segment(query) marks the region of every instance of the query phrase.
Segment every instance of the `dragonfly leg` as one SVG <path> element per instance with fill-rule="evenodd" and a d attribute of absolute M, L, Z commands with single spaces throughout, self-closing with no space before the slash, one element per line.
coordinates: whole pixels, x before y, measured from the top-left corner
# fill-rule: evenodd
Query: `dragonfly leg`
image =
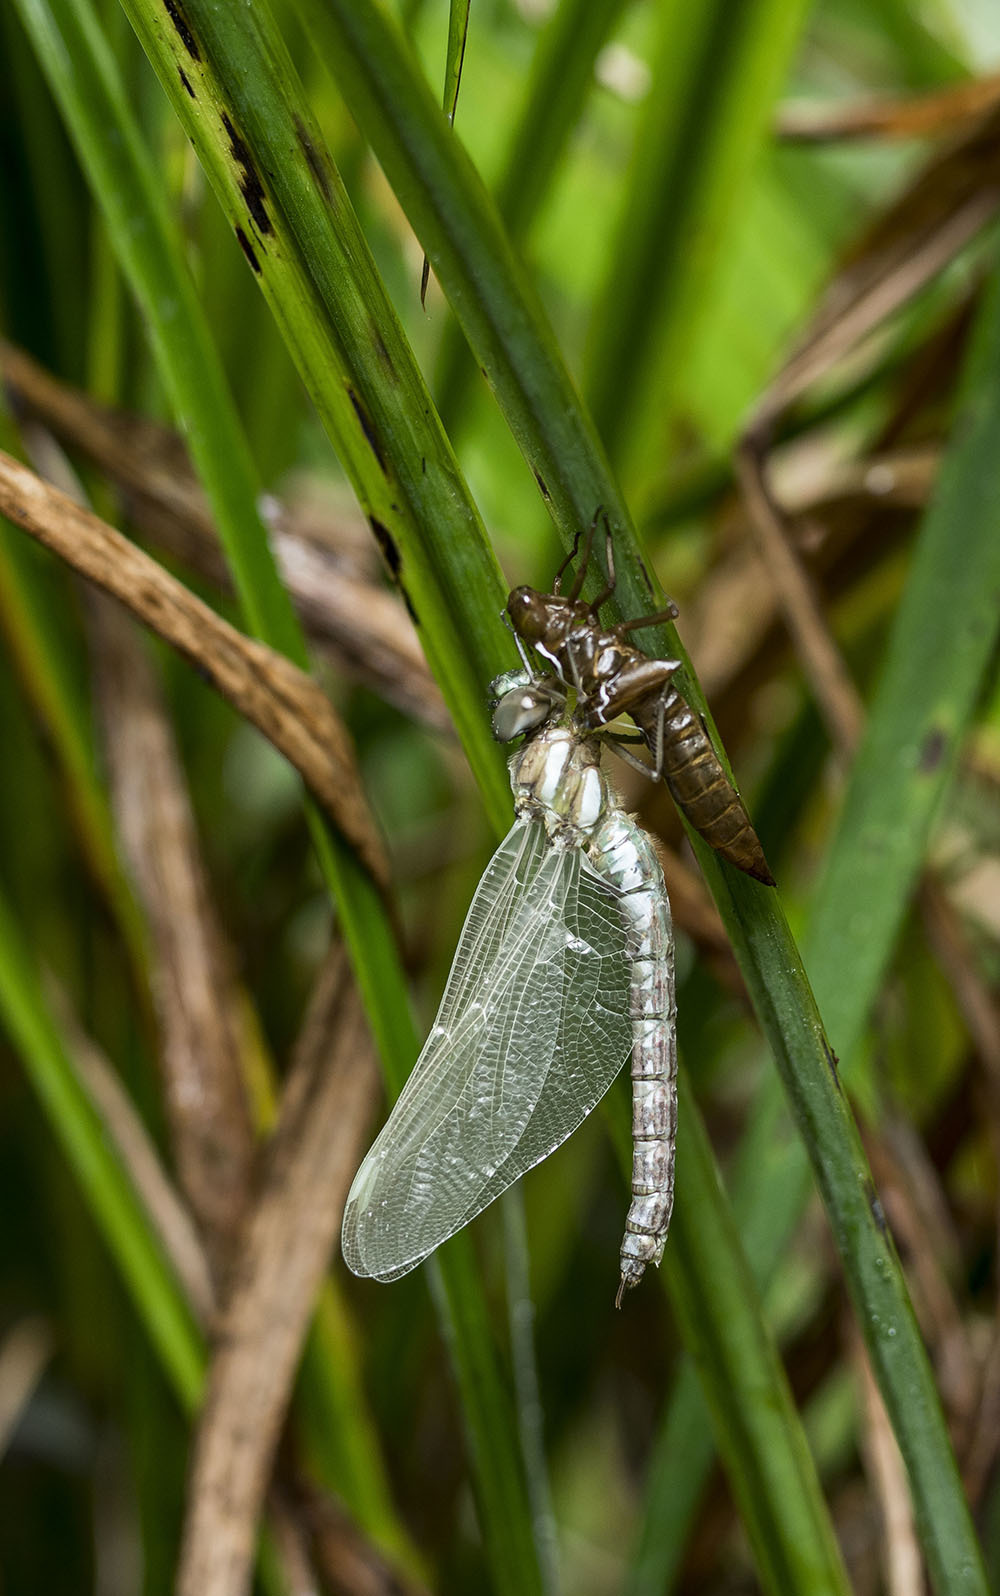
<path fill-rule="evenodd" d="M 579 597 L 591 557 L 596 530 L 600 516 L 604 513 L 603 506 L 598 506 L 590 525 L 585 539 L 582 557 L 569 596 L 570 602 L 575 602 Z"/>
<path fill-rule="evenodd" d="M 512 624 L 505 608 L 500 613 L 500 619 L 512 636 L 522 664 L 527 672 L 535 681 L 542 676 L 529 656 L 523 641 Z"/>
<path fill-rule="evenodd" d="M 572 547 L 557 571 L 553 583 L 552 590 L 553 594 L 559 596 L 562 578 L 566 570 L 576 556 L 580 543 L 582 532 L 578 529 L 574 538 Z"/>
<path fill-rule="evenodd" d="M 650 750 L 653 757 L 652 772 L 655 779 L 659 779 L 663 776 L 665 719 L 666 709 L 666 693 L 661 693 L 658 703 L 655 734 L 650 743 Z"/>
<path fill-rule="evenodd" d="M 623 632 L 632 631 L 674 620 L 679 614 L 677 605 L 672 601 L 668 601 L 667 606 L 657 613 L 623 622 L 618 629 Z"/>
<path fill-rule="evenodd" d="M 609 521 L 605 513 L 606 539 L 606 560 L 608 581 L 606 587 L 594 600 L 590 606 L 591 615 L 597 618 L 599 609 L 612 595 L 616 586 L 616 575 L 614 559 L 613 539 Z"/>
<path fill-rule="evenodd" d="M 611 733 L 606 735 L 601 739 L 611 744 L 616 754 L 626 763 L 649 779 L 657 779 L 659 774 L 653 767 L 629 751 L 627 742 L 644 742 L 643 737 L 628 738 L 620 734 Z"/>

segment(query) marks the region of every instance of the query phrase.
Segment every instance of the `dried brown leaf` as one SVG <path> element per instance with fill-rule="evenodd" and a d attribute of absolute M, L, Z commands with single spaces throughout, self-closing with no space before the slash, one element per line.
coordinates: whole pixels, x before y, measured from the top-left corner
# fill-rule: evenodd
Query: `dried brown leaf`
<path fill-rule="evenodd" d="M 967 1029 L 975 1045 L 978 1059 L 982 1069 L 994 1125 L 995 1145 L 1000 1149 L 1000 1011 L 991 991 L 979 973 L 960 920 L 941 883 L 928 873 L 921 886 L 920 903 L 929 943 L 951 986 Z"/>
<path fill-rule="evenodd" d="M 825 291 L 796 348 L 758 402 L 746 431 L 762 447 L 778 418 L 802 392 L 834 366 L 944 268 L 1000 208 L 1000 109 L 994 109 L 963 138 L 932 158 L 905 190 L 862 232 Z"/>
<path fill-rule="evenodd" d="M 959 1449 L 963 1481 L 973 1506 L 979 1503 L 990 1482 L 1000 1454 L 1000 1319 L 994 1325 L 982 1367 L 980 1394 L 969 1435 Z"/>
<path fill-rule="evenodd" d="M 768 455 L 776 423 L 796 397 L 846 355 L 942 269 L 1000 206 L 1000 108 L 994 107 L 969 134 L 927 164 L 912 184 L 863 233 L 828 287 L 797 346 L 756 405 L 736 454 L 739 478 L 766 569 L 803 668 L 842 761 L 850 760 L 862 726 L 862 704 L 831 632 L 821 603 L 795 546 L 793 523 L 771 480 Z"/>
<path fill-rule="evenodd" d="M 249 1199 L 254 1143 L 239 1046 L 238 997 L 229 954 L 211 899 L 183 769 L 144 641 L 123 609 L 101 594 L 93 594 L 89 612 L 98 699 L 114 810 L 122 849 L 150 934 L 150 977 L 160 1036 L 160 1058 L 174 1157 L 181 1186 L 202 1232 L 217 1282 L 223 1282 L 233 1239 Z"/>
<path fill-rule="evenodd" d="M 738 450 L 737 466 L 745 500 L 758 537 L 764 563 L 799 658 L 834 743 L 846 765 L 857 746 L 863 722 L 863 706 L 833 635 L 815 588 L 794 544 L 794 528 L 770 491 L 766 477 L 766 465 L 754 439 L 747 438 Z"/>
<path fill-rule="evenodd" d="M 25 1409 L 28 1405 L 54 1350 L 54 1337 L 48 1321 L 37 1315 L 22 1318 L 8 1329 L 0 1343 L 0 1458 L 5 1453 Z"/>
<path fill-rule="evenodd" d="M 343 1209 L 352 1172 L 373 1107 L 378 1077 L 370 1036 L 341 951 L 334 950 L 321 976 L 293 1059 L 259 1195 L 246 1226 L 196 1438 L 177 1590 L 180 1596 L 239 1596 L 250 1588 L 257 1523 L 311 1310 Z"/>
<path fill-rule="evenodd" d="M 904 1465 L 883 1401 L 859 1336 L 852 1330 L 849 1334 L 852 1356 L 861 1386 L 865 1418 L 862 1445 L 868 1475 L 879 1505 L 883 1531 L 881 1547 L 886 1589 L 890 1596 L 917 1596 L 926 1588 Z"/>
<path fill-rule="evenodd" d="M 346 1593 L 350 1596 L 422 1596 L 424 1587 L 385 1562 L 360 1535 L 343 1510 L 335 1501 L 305 1481 L 301 1480 L 295 1485 L 294 1508 L 296 1518 L 309 1536 L 313 1561 L 331 1592 Z"/>
<path fill-rule="evenodd" d="M 122 603 L 195 665 L 201 674 L 293 764 L 375 880 L 384 888 L 388 874 L 382 846 L 363 794 L 349 737 L 327 697 L 311 678 L 283 656 L 238 632 L 154 561 L 114 529 L 54 489 L 6 453 L 0 452 L 0 512 Z"/>
<path fill-rule="evenodd" d="M 355 523 L 319 515 L 304 507 L 294 514 L 269 497 L 265 505 L 279 570 L 307 630 L 331 655 L 338 667 L 411 715 L 438 729 L 450 730 L 452 725 L 404 605 L 360 567 Z M 132 522 L 164 550 L 227 590 L 231 584 L 210 513 L 180 436 L 154 422 L 100 405 L 80 391 L 58 381 L 20 349 L 0 342 L 0 372 L 17 411 L 44 423 L 64 445 L 82 454 L 124 492 Z M 373 553 L 370 532 L 361 524 Z"/>
<path fill-rule="evenodd" d="M 948 86 L 944 89 L 919 95 L 895 98 L 825 102 L 793 101 L 779 108 L 776 132 L 784 141 L 810 143 L 866 139 L 906 139 L 952 132 L 994 108 L 1000 100 L 1000 75 L 995 74 Z"/>
<path fill-rule="evenodd" d="M 114 1146 L 199 1322 L 206 1327 L 212 1323 L 216 1306 L 216 1295 L 207 1258 L 190 1212 L 164 1168 L 156 1148 L 132 1100 L 104 1053 L 82 1028 L 63 991 L 50 980 L 49 993 L 74 1068 L 101 1119 L 106 1136 Z"/>

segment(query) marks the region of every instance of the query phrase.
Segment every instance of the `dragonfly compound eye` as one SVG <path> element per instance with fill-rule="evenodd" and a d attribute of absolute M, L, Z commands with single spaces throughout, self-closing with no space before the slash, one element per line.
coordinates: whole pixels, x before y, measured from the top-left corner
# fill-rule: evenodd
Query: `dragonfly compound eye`
<path fill-rule="evenodd" d="M 492 719 L 493 734 L 499 742 L 506 743 L 527 732 L 537 729 L 552 712 L 553 704 L 551 694 L 540 692 L 532 685 L 515 687 L 501 696 L 493 708 Z"/>

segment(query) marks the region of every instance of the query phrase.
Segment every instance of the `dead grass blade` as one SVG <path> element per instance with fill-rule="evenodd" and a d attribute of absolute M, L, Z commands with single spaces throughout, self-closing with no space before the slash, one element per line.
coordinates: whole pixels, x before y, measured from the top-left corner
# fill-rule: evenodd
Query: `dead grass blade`
<path fill-rule="evenodd" d="M 995 109 L 966 136 L 935 156 L 921 171 L 911 184 L 861 233 L 826 290 L 797 347 L 759 401 L 746 430 L 748 435 L 762 442 L 772 432 L 775 421 L 802 392 L 837 363 L 944 268 L 1000 207 L 1000 109 Z"/>
<path fill-rule="evenodd" d="M 777 421 L 798 396 L 842 359 L 943 268 L 1000 207 L 1000 108 L 995 107 L 968 135 L 932 160 L 907 189 L 861 236 L 826 291 L 799 344 L 756 405 L 737 450 L 738 475 L 768 573 L 804 671 L 842 761 L 850 760 L 862 725 L 862 704 L 831 634 L 827 620 L 795 545 L 792 521 L 777 496 L 770 476 L 768 456 Z"/>
<path fill-rule="evenodd" d="M 16 526 L 32 535 L 90 580 L 117 599 L 195 665 L 199 672 L 298 769 L 304 780 L 383 891 L 388 877 L 384 852 L 362 792 L 350 741 L 335 711 L 317 683 L 287 659 L 237 631 L 120 533 L 49 485 L 10 456 L 0 451 L 0 511 Z"/>
<path fill-rule="evenodd" d="M 904 1464 L 864 1348 L 852 1326 L 848 1332 L 852 1355 L 862 1392 L 864 1415 L 862 1445 L 867 1471 L 879 1508 L 883 1532 L 881 1540 L 885 1587 L 890 1596 L 915 1596 L 925 1589 L 922 1559 L 916 1535 Z"/>
<path fill-rule="evenodd" d="M 296 514 L 269 498 L 265 510 L 281 575 L 306 628 L 341 671 L 436 730 L 451 730 L 451 723 L 403 603 L 377 582 L 369 528 L 363 523 L 363 545 L 350 535 L 354 524 L 343 517 L 337 522 L 301 507 Z M 228 592 L 231 585 L 208 507 L 179 434 L 152 421 L 101 406 L 84 393 L 58 381 L 21 350 L 0 341 L 0 373 L 17 413 L 41 422 L 68 448 L 81 454 L 123 493 L 130 521 L 156 544 Z"/>
<path fill-rule="evenodd" d="M 941 883 L 928 872 L 921 885 L 920 906 L 929 943 L 951 986 L 968 1032 L 974 1043 L 978 1062 L 981 1067 L 994 1125 L 995 1143 L 1000 1150 L 1000 1010 L 988 986 L 978 972 L 976 962 L 963 930 L 960 918 Z"/>
<path fill-rule="evenodd" d="M 946 134 L 957 130 L 993 109 L 1000 100 L 1000 74 L 993 74 L 925 94 L 895 98 L 820 103 L 805 101 L 790 102 L 779 109 L 776 128 L 779 139 L 793 143 L 840 142 L 861 139 L 905 139 Z"/>
<path fill-rule="evenodd" d="M 381 1559 L 361 1536 L 336 1501 L 301 1479 L 295 1485 L 291 1506 L 296 1522 L 307 1535 L 314 1564 L 330 1591 L 349 1592 L 351 1596 L 423 1596 L 425 1588 Z"/>
<path fill-rule="evenodd" d="M 994 1324 L 982 1366 L 981 1394 L 971 1431 L 960 1450 L 963 1481 L 972 1504 L 979 1504 L 991 1483 L 1000 1453 L 1000 1318 Z"/>
<path fill-rule="evenodd" d="M 863 723 L 863 705 L 844 662 L 806 568 L 795 548 L 791 524 L 768 487 L 764 463 L 755 439 L 747 438 L 741 443 L 737 457 L 737 468 L 745 499 L 758 538 L 764 563 L 804 672 L 822 712 L 835 748 L 846 767 L 856 747 Z"/>
<path fill-rule="evenodd" d="M 212 904 L 181 761 L 145 645 L 129 615 L 102 594 L 91 594 L 89 617 L 97 692 L 115 818 L 125 860 L 149 929 L 151 984 L 159 1029 L 160 1059 L 174 1157 L 182 1190 L 198 1223 L 218 1285 L 224 1282 L 233 1241 L 249 1199 L 254 1143 L 239 1046 L 238 999 L 229 955 Z"/>
<path fill-rule="evenodd" d="M 897 1242 L 912 1289 L 914 1304 L 921 1330 L 930 1351 L 953 1433 L 964 1433 L 979 1396 L 979 1371 L 948 1275 L 958 1278 L 960 1250 L 938 1173 L 916 1131 L 900 1115 L 887 1116 L 877 1136 L 865 1137 L 872 1168 L 892 1234 Z"/>
<path fill-rule="evenodd" d="M 74 1066 L 100 1116 L 108 1139 L 115 1147 L 200 1324 L 207 1328 L 213 1323 L 216 1307 L 216 1295 L 205 1251 L 190 1212 L 164 1168 L 156 1148 L 132 1100 L 108 1059 L 81 1027 L 64 994 L 50 981 L 49 994 Z"/>
<path fill-rule="evenodd" d="M 885 553 L 916 511 L 925 506 L 936 476 L 941 451 L 936 441 L 879 451 L 859 461 L 811 462 L 806 484 L 793 482 L 783 472 L 779 495 L 794 550 L 814 585 L 821 587 L 825 600 L 847 580 L 854 579 Z M 759 679 L 781 647 L 778 627 L 781 613 L 775 589 L 758 540 L 746 537 L 743 517 L 707 579 L 685 605 L 680 624 L 699 677 L 720 724 L 737 726 L 743 713 L 744 685 Z M 731 715 L 726 705 L 731 694 L 738 701 Z"/>
<path fill-rule="evenodd" d="M 250 1589 L 257 1524 L 315 1295 L 326 1264 L 378 1086 L 375 1059 L 358 998 L 340 950 L 334 951 L 323 970 L 295 1052 L 257 1201 L 248 1219 L 213 1363 L 195 1445 L 177 1589 L 179 1596 L 239 1596 Z"/>
<path fill-rule="evenodd" d="M 0 1459 L 5 1454 L 22 1416 L 54 1351 L 54 1338 L 48 1322 L 39 1316 L 32 1315 L 21 1319 L 8 1329 L 0 1344 Z"/>
<path fill-rule="evenodd" d="M 281 1562 L 285 1596 L 319 1596 L 320 1585 L 314 1570 L 308 1543 L 308 1535 L 298 1514 L 286 1503 L 285 1496 L 273 1489 L 268 1496 L 268 1520 L 277 1552 Z"/>

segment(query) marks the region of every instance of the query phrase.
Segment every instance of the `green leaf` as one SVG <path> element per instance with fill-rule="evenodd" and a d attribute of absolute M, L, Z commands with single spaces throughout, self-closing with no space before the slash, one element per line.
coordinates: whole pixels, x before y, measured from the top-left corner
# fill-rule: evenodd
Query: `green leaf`
<path fill-rule="evenodd" d="M 679 1096 L 676 1205 L 663 1262 L 670 1297 L 686 1346 L 692 1351 L 730 1481 L 751 1540 L 762 1585 L 776 1596 L 790 1592 L 846 1592 L 850 1589 L 815 1468 L 781 1361 L 766 1322 L 695 1099 L 682 1071 Z M 616 1117 L 616 1137 L 623 1169 L 631 1170 L 630 1126 L 624 1112 Z M 647 1570 L 628 1587 L 634 1592 L 665 1588 L 654 1559 L 654 1578 Z"/>
<path fill-rule="evenodd" d="M 607 277 L 593 311 L 586 387 L 600 434 L 614 461 L 653 457 L 643 419 L 648 411 L 651 380 L 657 369 L 667 372 L 672 390 L 690 352 L 699 317 L 713 301 L 711 287 L 722 255 L 737 231 L 735 227 L 807 7 L 804 0 L 746 0 L 738 7 L 716 0 L 696 6 L 670 0 L 659 8 L 660 35 L 651 88 L 646 97 L 620 223 L 608 256 Z M 655 421 L 659 440 L 670 420 L 660 383 Z"/>
<path fill-rule="evenodd" d="M 187 1412 L 193 1412 L 200 1398 L 206 1351 L 182 1290 L 152 1231 L 147 1213 L 105 1133 L 101 1118 L 78 1078 L 42 994 L 38 974 L 20 928 L 4 897 L 0 894 L 0 1016 L 88 1202 L 102 1234 L 121 1271 L 166 1372 Z"/>
<path fill-rule="evenodd" d="M 1000 275 L 994 273 L 969 360 L 964 389 L 933 505 L 925 517 L 826 868 L 809 916 L 804 952 L 834 1044 L 843 1057 L 842 1079 L 871 1100 L 859 1047 L 908 907 L 997 640 L 1000 552 L 995 511 L 1000 486 Z M 892 1279 L 894 1255 L 871 1189 L 859 1182 L 860 1173 L 829 1147 L 821 1093 L 815 1094 L 813 1142 L 823 1160 L 825 1197 L 836 1231 L 850 1245 L 848 1275 L 876 1375 L 908 1468 L 922 1540 L 937 1590 L 985 1589 L 972 1530 L 923 1348 L 909 1313 L 901 1321 Z M 768 1280 L 800 1216 L 810 1188 L 802 1146 L 787 1140 L 777 1083 L 767 1083 L 742 1151 L 733 1194 L 745 1242 L 759 1278 Z M 693 1378 L 688 1368 L 678 1383 L 666 1426 L 673 1429 L 691 1426 Z M 708 1471 L 709 1450 L 693 1442 L 683 1457 L 684 1490 Z M 671 1493 L 673 1469 L 664 1455 L 660 1496 Z M 676 1557 L 676 1542 L 664 1554 Z"/>

